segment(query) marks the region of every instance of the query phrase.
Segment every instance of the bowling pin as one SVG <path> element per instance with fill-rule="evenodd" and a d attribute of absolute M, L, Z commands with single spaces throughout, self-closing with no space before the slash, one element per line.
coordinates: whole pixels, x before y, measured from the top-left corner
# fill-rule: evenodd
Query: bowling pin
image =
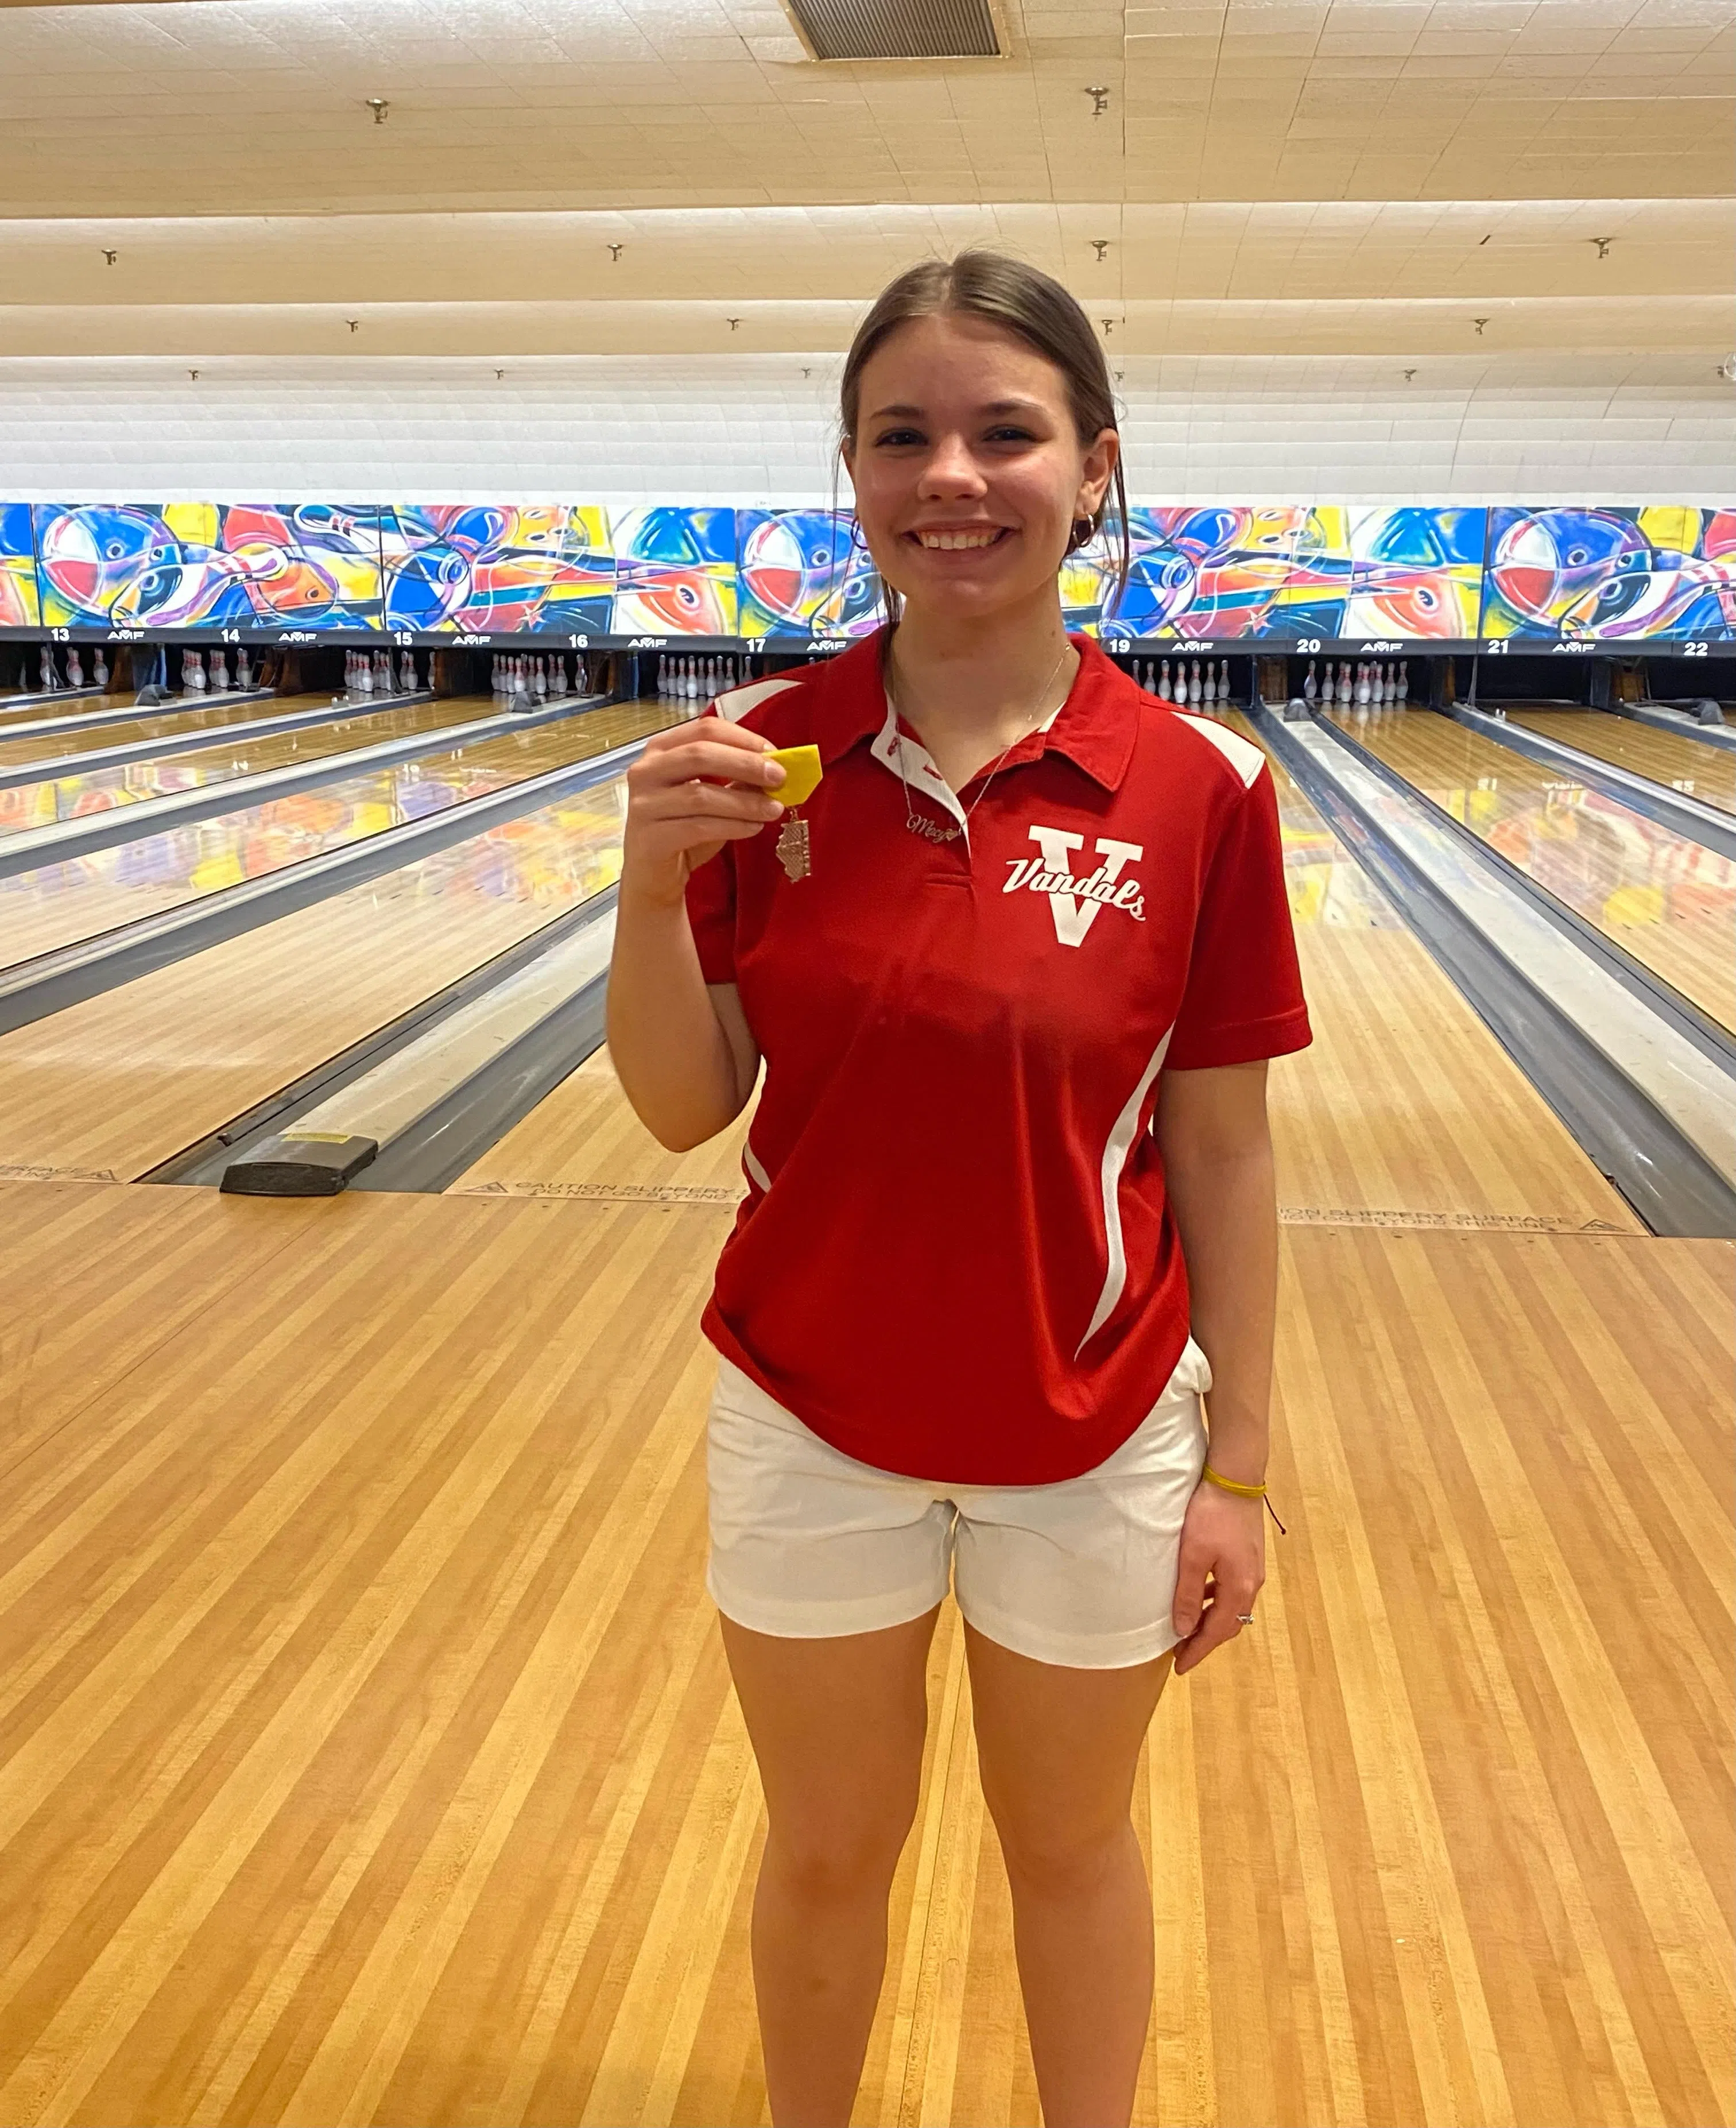
<path fill-rule="evenodd" d="M 1318 692 L 1315 661 L 1310 659 L 1302 688 L 1302 696 L 1304 701 L 1311 705 L 1316 701 Z"/>
<path fill-rule="evenodd" d="M 251 691 L 254 684 L 250 655 L 246 647 L 243 645 L 237 653 L 236 682 L 239 691 Z"/>
<path fill-rule="evenodd" d="M 1160 662 L 1160 672 L 1155 691 L 1159 699 L 1166 701 L 1170 701 L 1173 698 L 1169 661 L 1166 658 Z"/>
<path fill-rule="evenodd" d="M 92 677 L 93 683 L 100 689 L 107 690 L 110 675 L 103 648 L 99 644 L 94 651 Z"/>
<path fill-rule="evenodd" d="M 67 658 L 68 686 L 73 689 L 81 689 L 83 684 L 83 675 L 81 655 L 78 647 L 75 644 L 69 648 Z"/>
<path fill-rule="evenodd" d="M 1386 684 L 1384 698 L 1388 705 L 1396 705 L 1398 692 L 1397 667 L 1389 664 L 1386 668 Z"/>
<path fill-rule="evenodd" d="M 1192 662 L 1188 682 L 1186 697 L 1190 705 L 1200 703 L 1202 698 L 1202 686 L 1199 660 L 1196 658 Z"/>
<path fill-rule="evenodd" d="M 1409 698 L 1407 661 L 1402 661 L 1399 667 L 1396 687 L 1396 701 L 1402 705 L 1407 705 Z"/>
<path fill-rule="evenodd" d="M 54 691 L 58 685 L 51 651 L 48 644 L 43 644 L 39 651 L 39 675 L 43 691 Z"/>

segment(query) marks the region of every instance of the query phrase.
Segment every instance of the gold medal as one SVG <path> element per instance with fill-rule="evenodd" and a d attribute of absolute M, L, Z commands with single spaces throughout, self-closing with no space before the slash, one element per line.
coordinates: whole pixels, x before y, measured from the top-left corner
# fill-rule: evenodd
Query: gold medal
<path fill-rule="evenodd" d="M 786 814 L 776 847 L 776 853 L 791 882 L 808 877 L 811 871 L 809 829 L 807 820 Z"/>
<path fill-rule="evenodd" d="M 786 776 L 777 793 L 787 809 L 775 852 L 791 882 L 809 876 L 812 869 L 809 822 L 797 816 L 794 809 L 811 796 L 823 777 L 823 770 L 818 747 L 809 744 L 776 750 L 766 757 L 782 764 Z"/>

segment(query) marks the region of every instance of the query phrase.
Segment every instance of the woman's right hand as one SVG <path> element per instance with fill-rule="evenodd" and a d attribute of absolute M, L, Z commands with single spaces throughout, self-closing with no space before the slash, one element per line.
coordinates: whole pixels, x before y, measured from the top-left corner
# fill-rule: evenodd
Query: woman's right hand
<path fill-rule="evenodd" d="M 621 891 L 641 900 L 673 905 L 682 900 L 690 872 L 717 853 L 726 840 L 749 838 L 782 814 L 784 807 L 771 793 L 785 778 L 783 766 L 764 758 L 774 749 L 763 736 L 718 715 L 708 715 L 653 734 L 626 776 L 628 803 Z"/>

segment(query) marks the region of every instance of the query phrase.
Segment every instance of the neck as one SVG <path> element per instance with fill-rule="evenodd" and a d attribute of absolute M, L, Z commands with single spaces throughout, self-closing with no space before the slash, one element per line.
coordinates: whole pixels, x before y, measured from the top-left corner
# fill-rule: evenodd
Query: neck
<path fill-rule="evenodd" d="M 908 603 L 889 645 L 894 689 L 900 709 L 928 738 L 928 725 L 942 724 L 952 733 L 993 738 L 1011 722 L 1022 722 L 1055 707 L 1076 668 L 1078 654 L 1069 644 L 1055 587 L 1046 587 L 1025 605 L 975 620 L 937 615 Z"/>

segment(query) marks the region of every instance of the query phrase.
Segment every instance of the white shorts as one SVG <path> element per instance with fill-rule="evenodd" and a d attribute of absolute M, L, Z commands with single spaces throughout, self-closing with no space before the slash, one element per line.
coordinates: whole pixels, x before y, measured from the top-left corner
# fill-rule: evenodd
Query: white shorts
<path fill-rule="evenodd" d="M 999 1644 L 1041 1662 L 1092 1670 L 1131 1666 L 1155 1659 L 1177 1644 L 1171 1619 L 1183 1513 L 1202 1475 L 1207 1438 L 1199 1398 L 1212 1385 L 1207 1357 L 1191 1337 L 1169 1384 L 1141 1426 L 1103 1464 L 1070 1480 L 1008 1487 L 931 1482 L 884 1471 L 833 1449 L 728 1360 L 722 1359 L 707 1432 L 711 1550 L 706 1587 L 724 1615 L 749 1629 L 781 1637 L 823 1637 L 880 1630 L 920 1617 L 944 1598 L 956 1565 L 958 1605 L 970 1623 Z"/>

